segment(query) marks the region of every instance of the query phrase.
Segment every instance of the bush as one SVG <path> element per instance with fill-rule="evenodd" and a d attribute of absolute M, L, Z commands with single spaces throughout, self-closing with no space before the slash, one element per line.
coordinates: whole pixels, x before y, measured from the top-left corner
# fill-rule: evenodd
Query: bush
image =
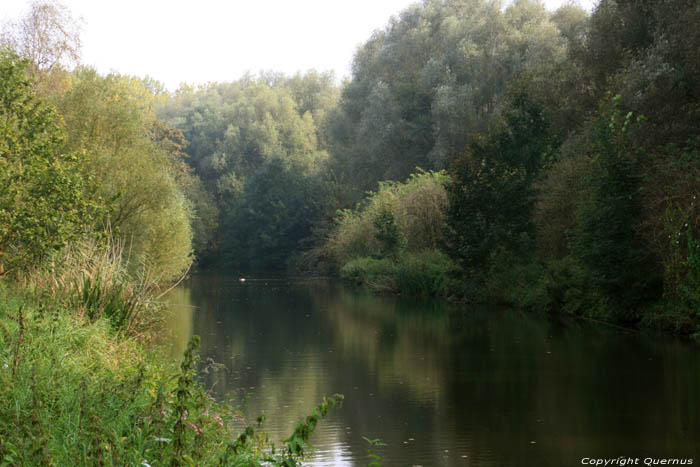
<path fill-rule="evenodd" d="M 400 258 L 395 271 L 397 287 L 403 293 L 419 296 L 436 296 L 445 293 L 449 275 L 456 270 L 456 266 L 447 255 L 439 251 L 430 250 L 419 253 L 405 255 Z"/>
<path fill-rule="evenodd" d="M 378 192 L 370 192 L 363 205 L 353 210 L 344 210 L 339 212 L 336 222 L 336 228 L 331 232 L 323 248 L 340 269 L 350 260 L 361 257 L 398 256 L 402 251 L 417 252 L 429 249 L 436 249 L 442 244 L 445 227 L 445 212 L 447 205 L 447 195 L 446 186 L 449 180 L 444 172 L 427 172 L 419 170 L 404 183 L 392 182 L 380 182 Z"/>
<path fill-rule="evenodd" d="M 367 257 L 363 257 L 354 259 L 345 264 L 340 272 L 341 278 L 359 285 L 364 285 L 376 291 L 387 291 L 394 292 L 398 291 L 397 285 L 395 280 L 396 270 L 396 266 L 391 260 L 386 258 L 378 259 Z"/>
<path fill-rule="evenodd" d="M 397 259 L 383 258 L 379 259 L 368 257 L 359 258 L 349 261 L 341 270 L 341 277 L 358 285 L 363 285 L 375 291 L 401 293 L 416 296 L 435 296 L 446 292 L 449 275 L 457 268 L 454 264 L 444 253 L 434 250 L 428 250 L 418 253 L 404 253 Z"/>

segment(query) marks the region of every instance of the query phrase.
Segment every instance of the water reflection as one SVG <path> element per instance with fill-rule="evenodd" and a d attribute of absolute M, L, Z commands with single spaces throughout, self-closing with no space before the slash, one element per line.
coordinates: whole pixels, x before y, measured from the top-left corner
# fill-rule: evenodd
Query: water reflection
<path fill-rule="evenodd" d="M 286 436 L 323 396 L 338 392 L 346 394 L 346 406 L 325 420 L 315 437 L 316 465 L 366 465 L 366 446 L 361 436 L 380 437 L 389 445 L 379 450 L 385 465 L 579 465 L 583 456 L 607 457 L 611 456 L 697 458 L 696 441 L 700 440 L 698 362 L 695 348 L 677 341 L 621 332 L 577 322 L 545 320 L 513 311 L 458 309 L 439 301 L 431 302 L 372 296 L 326 283 L 272 278 L 246 281 L 220 276 L 194 277 L 169 295 L 174 353 L 180 354 L 192 333 L 201 335 L 203 360 L 214 359 L 228 368 L 211 370 L 201 376 L 221 398 L 232 392 L 251 393 L 250 415 L 268 414 L 267 428 L 276 440 Z"/>

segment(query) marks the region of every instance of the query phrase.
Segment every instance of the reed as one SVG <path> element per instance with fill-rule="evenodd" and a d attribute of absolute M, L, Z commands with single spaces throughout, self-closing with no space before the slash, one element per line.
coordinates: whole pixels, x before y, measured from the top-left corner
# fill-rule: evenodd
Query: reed
<path fill-rule="evenodd" d="M 131 334 L 142 333 L 158 320 L 158 305 L 152 294 L 158 285 L 157 280 L 148 274 L 148 268 L 142 265 L 131 264 L 128 253 L 122 240 L 109 236 L 105 240 L 85 239 L 70 244 L 50 257 L 40 265 L 26 272 L 18 278 L 19 286 L 38 298 L 48 298 L 71 309 L 81 317 L 87 317 L 90 321 L 105 317 L 112 323 L 113 327 Z"/>

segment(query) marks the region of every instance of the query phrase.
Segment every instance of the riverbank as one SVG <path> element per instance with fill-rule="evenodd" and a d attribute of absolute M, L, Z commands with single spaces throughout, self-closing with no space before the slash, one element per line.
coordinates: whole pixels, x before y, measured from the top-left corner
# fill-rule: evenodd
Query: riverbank
<path fill-rule="evenodd" d="M 214 401 L 196 378 L 198 337 L 192 339 L 180 365 L 167 358 L 146 332 L 127 332 L 109 316 L 85 313 L 85 308 L 69 305 L 46 292 L 0 284 L 0 460 L 10 465 L 210 465 L 238 463 L 250 464 L 267 460 L 275 464 L 303 457 L 305 444 L 315 425 L 329 409 L 341 403 L 342 396 L 324 400 L 312 417 L 303 422 L 276 454 L 259 426 L 247 420 L 238 408 Z M 134 313 L 152 313 L 157 310 L 135 309 Z"/>
<path fill-rule="evenodd" d="M 392 258 L 359 257 L 351 260 L 341 266 L 339 274 L 344 281 L 379 293 L 423 297 L 439 296 L 455 302 L 483 305 L 494 304 L 509 306 L 539 314 L 556 314 L 586 319 L 634 330 L 646 329 L 690 338 L 696 341 L 700 339 L 700 319 L 697 310 L 685 303 L 663 297 L 641 301 L 636 307 L 623 307 L 602 294 L 592 286 L 583 267 L 571 258 L 544 263 L 533 260 L 528 262 L 512 256 L 497 258 L 489 271 L 467 275 L 445 254 L 437 250 L 428 250 L 419 254 L 401 253 Z"/>

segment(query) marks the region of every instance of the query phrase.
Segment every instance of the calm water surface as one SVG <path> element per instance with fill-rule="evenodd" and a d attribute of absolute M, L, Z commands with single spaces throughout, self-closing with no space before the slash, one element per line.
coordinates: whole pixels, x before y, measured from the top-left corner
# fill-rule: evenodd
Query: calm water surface
<path fill-rule="evenodd" d="M 211 359 L 227 367 L 201 372 L 202 379 L 220 398 L 251 393 L 249 413 L 252 420 L 262 411 L 268 416 L 264 426 L 274 439 L 285 439 L 325 394 L 344 393 L 345 405 L 321 422 L 313 439 L 316 454 L 309 464 L 321 466 L 367 465 L 367 446 L 361 437 L 380 438 L 388 445 L 377 450 L 385 465 L 548 466 L 580 465 L 583 457 L 604 458 L 623 456 L 660 459 L 694 459 L 693 465 L 700 464 L 700 366 L 697 347 L 675 339 L 645 336 L 578 321 L 554 321 L 514 311 L 458 307 L 441 302 L 375 296 L 326 282 L 267 277 L 248 278 L 244 284 L 234 277 L 203 275 L 191 278 L 168 295 L 173 355 L 181 355 L 191 334 L 202 336 L 201 360 Z"/>

